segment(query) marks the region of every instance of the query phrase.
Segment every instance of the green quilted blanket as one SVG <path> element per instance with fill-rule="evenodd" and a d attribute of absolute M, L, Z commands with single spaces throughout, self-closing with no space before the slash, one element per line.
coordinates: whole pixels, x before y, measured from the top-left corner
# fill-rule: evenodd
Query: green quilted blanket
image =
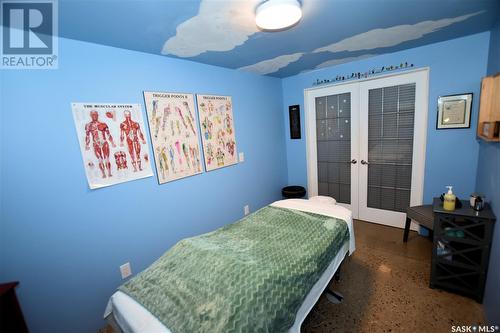
<path fill-rule="evenodd" d="M 341 220 L 316 214 L 268 206 L 236 222 L 209 233 L 180 241 L 147 269 L 123 285 L 119 289 L 138 301 L 174 333 L 263 332 L 285 332 L 293 325 L 296 313 L 310 290 L 349 237 L 347 223 Z"/>

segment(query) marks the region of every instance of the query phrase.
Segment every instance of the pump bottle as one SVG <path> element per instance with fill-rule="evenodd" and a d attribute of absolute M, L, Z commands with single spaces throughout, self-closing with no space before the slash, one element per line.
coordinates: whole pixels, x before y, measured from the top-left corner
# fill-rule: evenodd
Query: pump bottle
<path fill-rule="evenodd" d="M 444 195 L 444 199 L 443 206 L 444 210 L 451 211 L 455 210 L 456 198 L 452 191 L 452 186 L 445 186 L 448 188 L 448 192 Z"/>

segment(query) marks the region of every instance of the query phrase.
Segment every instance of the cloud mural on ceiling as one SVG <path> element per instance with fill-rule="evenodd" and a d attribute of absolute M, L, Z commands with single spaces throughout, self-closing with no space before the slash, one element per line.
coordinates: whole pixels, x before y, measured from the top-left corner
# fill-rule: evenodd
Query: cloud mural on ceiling
<path fill-rule="evenodd" d="M 386 47 L 395 46 L 404 42 L 421 38 L 425 35 L 439 30 L 450 25 L 467 20 L 472 17 L 483 13 L 484 11 L 477 12 L 452 18 L 425 21 L 411 25 L 399 25 L 387 28 L 374 29 L 363 33 L 358 34 L 335 43 L 316 49 L 311 53 L 328 52 L 341 52 L 345 51 L 349 52 L 375 49 Z M 265 60 L 255 64 L 239 68 L 241 70 L 250 71 L 264 75 L 274 73 L 281 69 L 298 60 L 307 53 L 301 52 L 288 55 L 281 56 L 271 59 Z M 361 56 L 338 59 L 333 59 L 319 64 L 316 69 L 332 66 L 352 61 L 359 60 L 372 56 L 372 54 L 361 55 Z"/>
<path fill-rule="evenodd" d="M 273 73 L 279 70 L 300 59 L 304 53 L 300 52 L 297 53 L 279 56 L 274 58 L 262 61 L 255 64 L 238 68 L 240 70 L 251 72 L 263 75 Z"/>
<path fill-rule="evenodd" d="M 354 61 L 356 61 L 368 58 L 377 55 L 375 54 L 366 54 L 358 56 L 350 57 L 329 60 L 321 63 L 316 66 L 315 69 L 319 69 L 323 68 L 342 64 Z"/>
<path fill-rule="evenodd" d="M 328 51 L 331 52 L 354 51 L 367 50 L 398 45 L 404 42 L 421 38 L 425 35 L 439 30 L 452 24 L 467 20 L 471 17 L 475 16 L 484 12 L 484 11 L 474 13 L 460 16 L 453 18 L 448 18 L 432 21 L 430 20 L 411 25 L 399 25 L 387 28 L 375 29 L 347 38 L 335 43 L 314 50 L 313 53 L 324 52 Z"/>
<path fill-rule="evenodd" d="M 229 51 L 246 42 L 251 35 L 259 31 L 255 23 L 255 17 L 254 13 L 258 0 L 233 1 L 234 0 L 201 0 L 198 14 L 177 26 L 176 31 L 176 35 L 167 40 L 164 45 L 161 53 L 167 55 L 169 54 L 181 57 L 193 57 L 208 51 Z"/>

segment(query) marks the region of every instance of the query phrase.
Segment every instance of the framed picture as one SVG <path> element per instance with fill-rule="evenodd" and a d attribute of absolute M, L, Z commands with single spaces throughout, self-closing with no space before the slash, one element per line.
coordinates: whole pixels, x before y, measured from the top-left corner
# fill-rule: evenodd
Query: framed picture
<path fill-rule="evenodd" d="M 442 129 L 465 128 L 470 128 L 471 111 L 473 95 L 472 93 L 466 93 L 466 94 L 442 96 L 438 97 L 438 107 L 437 122 L 436 129 Z"/>
<path fill-rule="evenodd" d="M 289 115 L 290 131 L 290 135 L 291 139 L 301 139 L 300 118 L 300 105 L 291 105 L 293 106 L 289 106 Z"/>

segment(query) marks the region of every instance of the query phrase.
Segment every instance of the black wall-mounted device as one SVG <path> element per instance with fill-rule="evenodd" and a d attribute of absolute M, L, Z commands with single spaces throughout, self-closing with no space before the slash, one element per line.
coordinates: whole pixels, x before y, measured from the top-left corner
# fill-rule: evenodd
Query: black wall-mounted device
<path fill-rule="evenodd" d="M 300 114 L 300 106 L 298 105 L 291 105 L 293 106 L 289 106 L 289 113 L 290 131 L 290 135 L 291 139 L 301 139 L 301 135 Z"/>

